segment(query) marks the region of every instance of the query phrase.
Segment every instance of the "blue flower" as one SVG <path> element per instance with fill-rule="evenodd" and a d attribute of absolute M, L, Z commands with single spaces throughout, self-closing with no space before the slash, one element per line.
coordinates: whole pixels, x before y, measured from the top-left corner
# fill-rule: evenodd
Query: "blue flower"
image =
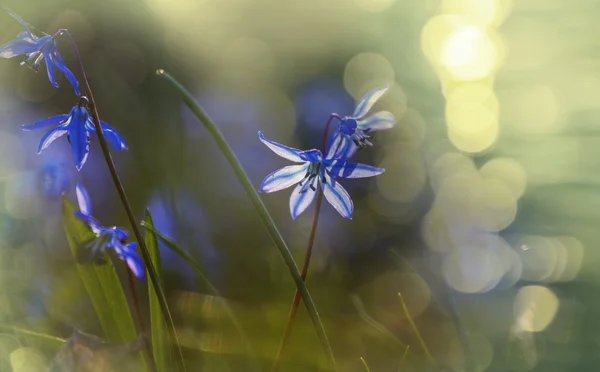
<path fill-rule="evenodd" d="M 73 107 L 69 114 L 58 115 L 26 125 L 22 125 L 22 130 L 32 130 L 52 125 L 57 125 L 43 136 L 38 149 L 38 154 L 48 147 L 52 142 L 66 134 L 70 143 L 73 157 L 76 165 L 77 171 L 81 169 L 85 163 L 89 154 L 90 134 L 96 132 L 93 119 L 86 108 L 87 100 L 86 96 L 81 96 L 79 104 Z M 129 149 L 120 134 L 112 127 L 105 122 L 101 122 L 101 126 L 106 139 L 116 150 L 124 150 Z"/>
<path fill-rule="evenodd" d="M 292 193 L 289 205 L 292 218 L 296 219 L 311 203 L 315 197 L 317 188 L 321 188 L 326 199 L 344 218 L 351 219 L 353 211 L 353 202 L 345 189 L 337 182 L 336 178 L 361 178 L 374 176 L 382 173 L 386 170 L 367 165 L 351 162 L 344 159 L 337 159 L 332 157 L 333 153 L 328 150 L 324 157 L 320 151 L 315 149 L 304 151 L 288 147 L 267 139 L 259 132 L 259 139 L 276 154 L 291 161 L 301 164 L 284 167 L 268 175 L 261 184 L 259 191 L 267 193 L 278 191 L 289 187 L 297 183 L 296 187 Z"/>
<path fill-rule="evenodd" d="M 360 148 L 367 146 L 372 146 L 370 132 L 392 128 L 396 123 L 394 115 L 387 111 L 381 111 L 366 117 L 366 115 L 379 98 L 385 94 L 390 85 L 386 85 L 374 89 L 368 92 L 358 103 L 352 115 L 340 118 L 339 129 L 335 132 L 330 141 L 329 146 L 334 155 L 333 158 L 350 158 Z"/>
<path fill-rule="evenodd" d="M 47 69 L 48 77 L 52 85 L 58 88 L 59 86 L 56 80 L 56 68 L 62 72 L 73 87 L 76 95 L 80 95 L 79 85 L 77 80 L 73 74 L 67 67 L 65 62 L 58 52 L 57 44 L 55 38 L 49 35 L 44 35 L 40 37 L 33 35 L 27 23 L 16 14 L 9 10 L 4 9 L 24 27 L 25 31 L 18 34 L 17 39 L 8 42 L 0 47 L 0 57 L 5 58 L 12 58 L 16 56 L 24 56 L 25 58 L 21 65 L 28 64 L 36 71 L 38 71 L 41 61 L 45 60 Z"/>
<path fill-rule="evenodd" d="M 88 264 L 92 262 L 99 264 L 105 263 L 105 257 L 104 252 L 108 249 L 113 249 L 119 258 L 126 263 L 135 276 L 143 280 L 145 279 L 145 272 L 143 262 L 136 252 L 137 242 L 132 242 L 126 243 L 129 235 L 126 229 L 117 226 L 107 227 L 102 226 L 91 214 L 91 200 L 85 188 L 79 182 L 76 186 L 76 194 L 79 207 L 79 211 L 74 212 L 75 217 L 85 222 L 96 236 L 95 238 L 90 241 L 83 243 L 78 250 L 78 260 L 82 263 Z"/>

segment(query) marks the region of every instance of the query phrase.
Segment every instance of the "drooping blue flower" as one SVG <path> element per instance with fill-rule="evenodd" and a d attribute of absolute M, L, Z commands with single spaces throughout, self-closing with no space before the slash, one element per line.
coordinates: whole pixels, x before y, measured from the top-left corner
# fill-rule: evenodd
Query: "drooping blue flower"
<path fill-rule="evenodd" d="M 82 168 L 86 161 L 89 153 L 90 139 L 90 132 L 95 134 L 96 130 L 93 120 L 86 107 L 87 103 L 87 97 L 81 96 L 78 104 L 72 108 L 69 114 L 58 115 L 26 125 L 22 125 L 22 130 L 32 130 L 52 125 L 57 125 L 46 133 L 42 139 L 38 148 L 38 154 L 48 147 L 51 143 L 66 134 L 70 143 L 73 157 L 78 171 Z M 112 127 L 105 122 L 101 122 L 101 126 L 105 137 L 108 143 L 117 150 L 124 150 L 128 149 L 127 145 L 119 133 Z"/>
<path fill-rule="evenodd" d="M 394 126 L 396 121 L 392 113 L 386 111 L 382 111 L 366 116 L 369 111 L 372 107 L 389 89 L 389 85 L 385 85 L 374 89 L 368 92 L 358 103 L 352 115 L 339 118 L 340 121 L 338 130 L 333 135 L 329 143 L 329 147 L 333 153 L 335 158 L 350 158 L 359 148 L 367 146 L 372 146 L 370 134 L 373 131 L 388 129 Z"/>
<path fill-rule="evenodd" d="M 56 69 L 62 72 L 73 87 L 77 96 L 81 94 L 79 88 L 79 83 L 71 71 L 67 67 L 65 62 L 58 52 L 57 42 L 52 36 L 45 34 L 40 37 L 33 35 L 27 23 L 19 16 L 8 9 L 3 8 L 24 27 L 25 31 L 19 33 L 16 39 L 6 43 L 0 47 L 0 57 L 5 58 L 12 58 L 18 56 L 24 56 L 25 58 L 20 65 L 29 64 L 35 71 L 39 70 L 40 63 L 45 60 L 49 80 L 54 87 L 60 87 L 56 80 Z"/>
<path fill-rule="evenodd" d="M 76 186 L 76 195 L 80 211 L 74 212 L 74 216 L 86 223 L 96 236 L 92 241 L 85 242 L 79 247 L 77 259 L 82 263 L 88 264 L 92 262 L 99 264 L 105 263 L 105 254 L 106 249 L 113 249 L 119 258 L 126 263 L 134 275 L 142 280 L 145 280 L 145 272 L 143 262 L 136 252 L 137 242 L 127 242 L 129 235 L 126 229 L 117 226 L 107 227 L 102 226 L 91 214 L 91 201 L 86 189 L 79 182 Z"/>
<path fill-rule="evenodd" d="M 259 132 L 259 139 L 276 154 L 293 162 L 301 164 L 284 167 L 268 175 L 261 184 L 259 191 L 267 193 L 278 191 L 297 184 L 290 198 L 289 206 L 292 218 L 296 219 L 312 202 L 316 194 L 317 188 L 321 188 L 326 199 L 343 218 L 351 219 L 353 211 L 353 202 L 345 189 L 337 182 L 336 178 L 361 178 L 374 176 L 383 173 L 384 169 L 358 163 L 351 162 L 344 159 L 333 158 L 333 153 L 328 150 L 324 157 L 320 151 L 315 149 L 303 151 L 285 146 L 267 139 Z"/>

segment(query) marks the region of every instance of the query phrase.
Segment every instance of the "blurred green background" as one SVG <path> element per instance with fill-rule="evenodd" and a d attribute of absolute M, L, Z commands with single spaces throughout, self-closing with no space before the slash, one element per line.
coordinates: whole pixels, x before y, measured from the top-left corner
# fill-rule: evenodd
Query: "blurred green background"
<path fill-rule="evenodd" d="M 275 141 L 299 148 L 318 148 L 328 114 L 351 115 L 355 101 L 370 89 L 390 82 L 394 85 L 375 107 L 393 112 L 399 125 L 375 136 L 375 146 L 358 154 L 359 161 L 386 168 L 386 173 L 376 178 L 343 182 L 355 202 L 354 220 L 343 220 L 328 204 L 323 207 L 308 284 L 329 335 L 341 371 L 363 371 L 362 356 L 373 371 L 598 371 L 600 364 L 599 280 L 598 221 L 600 214 L 600 163 L 594 158 L 600 147 L 600 45 L 596 36 L 599 0 L 151 0 L 49 1 L 5 1 L 6 5 L 39 30 L 52 34 L 59 28 L 68 28 L 79 46 L 102 119 L 120 130 L 131 150 L 112 154 L 140 221 L 148 206 L 158 227 L 198 259 L 223 298 L 211 297 L 186 264 L 162 246 L 168 296 L 191 371 L 245 371 L 249 359 L 219 306 L 227 300 L 240 317 L 265 368 L 270 365 L 279 345 L 294 289 L 290 275 L 248 199 L 208 133 L 182 103 L 175 91 L 153 73 L 163 67 L 190 89 L 220 127 L 257 187 L 267 174 L 286 164 L 257 140 L 258 129 Z M 0 327 L 0 371 L 12 371 L 10 360 L 23 346 L 44 365 L 54 357 L 58 347 L 7 330 L 15 326 L 66 338 L 76 329 L 102 336 L 67 246 L 62 225 L 61 193 L 73 198 L 74 183 L 83 182 L 92 196 L 96 216 L 106 225 L 129 226 L 95 138 L 87 165 L 77 173 L 66 141 L 58 141 L 40 155 L 35 155 L 42 132 L 21 132 L 19 125 L 68 111 L 77 100 L 63 78 L 60 90 L 51 87 L 43 70 L 36 74 L 15 60 L 0 60 Z M 283 371 L 326 371 L 329 365 L 306 313 L 302 307 L 284 362 Z M 298 262 L 302 262 L 312 220 L 312 208 L 293 222 L 288 212 L 289 191 L 261 195 Z M 410 313 L 439 368 L 431 367 L 404 313 L 397 293 L 401 291 Z M 0 44 L 13 39 L 22 29 L 8 14 L 0 14 Z M 60 51 L 72 70 L 76 70 L 71 50 L 63 40 Z M 411 347 L 401 363 L 404 350 L 398 341 Z"/>

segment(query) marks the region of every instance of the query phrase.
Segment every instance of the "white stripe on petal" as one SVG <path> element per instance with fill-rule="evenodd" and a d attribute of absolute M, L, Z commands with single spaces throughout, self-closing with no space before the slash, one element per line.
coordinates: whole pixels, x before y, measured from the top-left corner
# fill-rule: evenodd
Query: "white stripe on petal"
<path fill-rule="evenodd" d="M 287 166 L 271 173 L 264 179 L 258 191 L 268 193 L 278 191 L 294 185 L 302 180 L 306 174 L 309 163 Z"/>
<path fill-rule="evenodd" d="M 392 128 L 396 123 L 395 118 L 392 113 L 385 111 L 381 111 L 367 117 L 361 120 L 357 121 L 358 126 L 363 130 L 367 130 L 368 129 L 374 131 L 382 130 Z"/>
<path fill-rule="evenodd" d="M 258 134 L 261 141 L 274 152 L 278 155 L 291 161 L 296 162 L 304 162 L 298 154 L 302 151 L 297 149 L 291 148 L 273 141 L 266 139 L 263 134 L 259 130 Z"/>
<path fill-rule="evenodd" d="M 303 186 L 299 185 L 293 190 L 289 203 L 291 215 L 293 219 L 296 219 L 301 213 L 305 211 L 308 206 L 312 203 L 316 194 L 316 190 L 312 190 L 310 187 L 306 188 L 306 191 L 301 193 L 302 187 Z"/>
<path fill-rule="evenodd" d="M 326 183 L 323 184 L 323 189 L 324 195 L 329 203 L 336 209 L 341 216 L 348 219 L 352 219 L 353 207 L 353 203 L 349 195 L 345 189 L 336 181 L 332 178 L 326 175 Z"/>
<path fill-rule="evenodd" d="M 385 94 L 388 89 L 390 85 L 388 83 L 387 85 L 380 87 L 374 89 L 370 91 L 358 102 L 352 117 L 356 119 L 360 119 L 365 116 L 378 99 Z"/>

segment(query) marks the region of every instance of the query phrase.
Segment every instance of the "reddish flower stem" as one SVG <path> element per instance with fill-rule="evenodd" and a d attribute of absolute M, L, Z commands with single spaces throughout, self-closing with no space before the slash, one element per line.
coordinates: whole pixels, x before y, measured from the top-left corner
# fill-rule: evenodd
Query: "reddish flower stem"
<path fill-rule="evenodd" d="M 300 299 L 300 295 L 297 289 L 295 291 L 287 321 L 282 339 L 277 353 L 271 370 L 273 372 L 277 372 L 281 365 L 283 353 L 289 341 L 297 313 L 299 309 Z M 301 277 L 303 281 L 306 281 L 312 254 L 320 212 L 320 208 L 322 203 L 322 192 L 320 188 L 318 188 L 317 193 L 315 211 L 313 217 L 313 221 L 307 247 L 306 254 L 301 273 Z M 334 118 L 341 119 L 337 114 L 332 114 L 327 121 L 322 140 L 322 149 L 323 157 L 326 151 L 327 140 L 330 124 Z"/>

